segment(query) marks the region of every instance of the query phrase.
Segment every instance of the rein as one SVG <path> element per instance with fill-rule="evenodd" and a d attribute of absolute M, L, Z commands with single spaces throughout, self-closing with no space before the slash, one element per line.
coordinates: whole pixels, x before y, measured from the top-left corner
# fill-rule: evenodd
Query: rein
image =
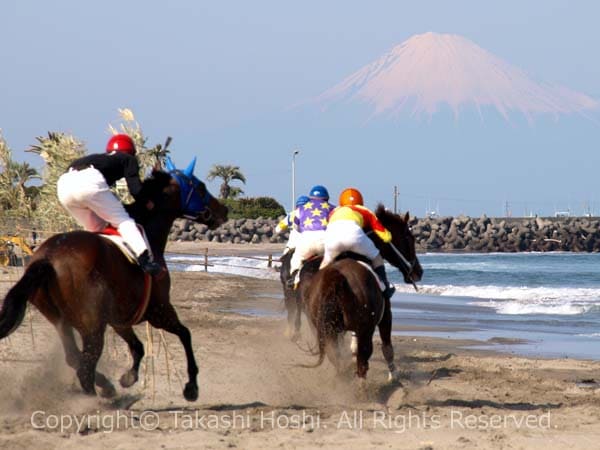
<path fill-rule="evenodd" d="M 414 260 L 411 262 L 406 259 L 406 258 L 397 248 L 392 242 L 387 243 L 400 259 L 401 262 L 407 272 L 406 276 L 409 277 L 414 288 L 418 293 L 418 288 L 415 282 L 410 277 L 414 269 Z M 369 230 L 366 234 L 369 235 L 373 234 L 375 232 L 373 230 Z"/>
<path fill-rule="evenodd" d="M 401 260 L 407 270 L 407 276 L 411 275 L 414 269 L 414 260 L 412 263 L 407 260 L 404 256 L 396 247 L 391 241 L 389 244 L 388 244 Z M 416 291 L 418 292 L 418 288 L 415 282 L 411 279 L 411 282 Z"/>

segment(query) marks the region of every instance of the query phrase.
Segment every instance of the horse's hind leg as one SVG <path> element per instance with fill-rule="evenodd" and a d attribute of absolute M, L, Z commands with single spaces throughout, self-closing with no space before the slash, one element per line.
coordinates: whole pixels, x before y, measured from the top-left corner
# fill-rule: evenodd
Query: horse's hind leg
<path fill-rule="evenodd" d="M 372 337 L 373 333 L 367 333 L 363 332 L 361 333 L 357 333 L 357 337 L 358 345 L 356 359 L 357 369 L 356 373 L 359 379 L 359 387 L 363 394 L 366 389 L 366 377 L 369 366 L 369 360 L 372 354 L 373 350 Z"/>
<path fill-rule="evenodd" d="M 170 303 L 163 303 L 152 311 L 152 314 L 148 315 L 151 325 L 157 328 L 162 329 L 178 336 L 185 350 L 188 367 L 188 381 L 185 386 L 183 394 L 187 401 L 195 401 L 198 397 L 198 388 L 197 381 L 198 369 L 193 352 L 191 335 L 189 329 L 182 324 L 179 320 L 176 312 Z"/>
<path fill-rule="evenodd" d="M 110 383 L 102 374 L 98 377 L 96 373 L 96 367 L 102 352 L 104 343 L 104 336 L 105 326 L 100 330 L 88 333 L 82 333 L 83 349 L 81 353 L 80 365 L 77 369 L 77 374 L 79 378 L 82 388 L 86 394 L 95 395 L 96 393 L 94 386 L 97 382 L 99 386 L 103 388 L 105 383 L 109 383 L 114 391 L 114 387 Z"/>
<path fill-rule="evenodd" d="M 389 373 L 388 376 L 388 381 L 399 381 L 399 373 L 394 362 L 394 351 L 391 340 L 392 316 L 389 300 L 386 300 L 385 310 L 382 319 L 378 325 L 380 337 L 382 342 L 382 352 L 388 366 Z"/>
<path fill-rule="evenodd" d="M 76 370 L 79 368 L 80 362 L 80 352 L 76 344 L 75 339 L 73 332 L 73 328 L 67 324 L 61 323 L 58 327 L 59 334 L 62 342 L 65 353 L 66 361 L 69 366 Z"/>
<path fill-rule="evenodd" d="M 128 328 L 114 328 L 115 332 L 122 338 L 125 340 L 129 347 L 130 352 L 133 359 L 133 364 L 130 370 L 127 371 L 120 379 L 120 383 L 122 387 L 126 388 L 131 386 L 137 382 L 140 363 L 144 355 L 144 348 L 142 343 L 136 335 L 133 329 L 130 327 Z"/>
<path fill-rule="evenodd" d="M 69 366 L 78 371 L 81 361 L 81 353 L 78 349 L 72 327 L 62 322 L 57 328 L 62 342 L 65 353 L 66 361 Z M 95 384 L 102 389 L 101 395 L 108 398 L 116 396 L 116 391 L 113 384 L 106 376 L 101 373 L 96 371 L 95 376 Z"/>

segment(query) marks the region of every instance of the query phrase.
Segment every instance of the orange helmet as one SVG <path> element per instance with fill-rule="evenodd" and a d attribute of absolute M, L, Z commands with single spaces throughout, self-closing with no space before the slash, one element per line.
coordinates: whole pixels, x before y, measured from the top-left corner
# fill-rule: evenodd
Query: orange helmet
<path fill-rule="evenodd" d="M 364 201 L 361 192 L 354 188 L 348 188 L 343 190 L 339 198 L 339 205 L 342 206 L 359 205 L 363 205 Z"/>
<path fill-rule="evenodd" d="M 109 140 L 106 147 L 106 152 L 109 153 L 113 151 L 123 152 L 132 155 L 136 155 L 136 149 L 135 144 L 131 137 L 125 134 L 114 134 Z"/>

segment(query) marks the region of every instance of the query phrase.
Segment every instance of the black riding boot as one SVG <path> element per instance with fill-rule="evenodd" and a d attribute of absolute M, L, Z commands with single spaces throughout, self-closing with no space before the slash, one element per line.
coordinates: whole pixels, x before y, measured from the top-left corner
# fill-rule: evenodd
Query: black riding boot
<path fill-rule="evenodd" d="M 385 291 L 383 291 L 383 295 L 388 298 L 391 298 L 395 291 L 396 290 L 394 286 L 388 281 L 384 265 L 381 265 L 381 266 L 374 268 L 375 273 L 377 274 L 384 285 L 385 287 Z"/>
<path fill-rule="evenodd" d="M 291 273 L 290 273 L 289 277 L 286 281 L 286 287 L 291 290 L 295 290 L 295 280 L 297 275 L 299 271 L 297 270 Z"/>
<path fill-rule="evenodd" d="M 149 253 L 146 249 L 138 258 L 138 262 L 143 271 L 153 276 L 159 274 L 162 270 L 162 266 L 155 262 L 150 259 Z"/>

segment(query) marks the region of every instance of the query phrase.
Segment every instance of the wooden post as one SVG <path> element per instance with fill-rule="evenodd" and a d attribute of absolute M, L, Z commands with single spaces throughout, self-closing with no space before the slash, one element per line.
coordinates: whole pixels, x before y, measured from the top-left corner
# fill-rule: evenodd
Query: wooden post
<path fill-rule="evenodd" d="M 268 268 L 272 268 L 272 254 L 269 254 L 268 257 Z"/>
<path fill-rule="evenodd" d="M 208 248 L 205 248 L 204 260 L 204 264 L 205 272 L 209 271 L 208 270 Z"/>

